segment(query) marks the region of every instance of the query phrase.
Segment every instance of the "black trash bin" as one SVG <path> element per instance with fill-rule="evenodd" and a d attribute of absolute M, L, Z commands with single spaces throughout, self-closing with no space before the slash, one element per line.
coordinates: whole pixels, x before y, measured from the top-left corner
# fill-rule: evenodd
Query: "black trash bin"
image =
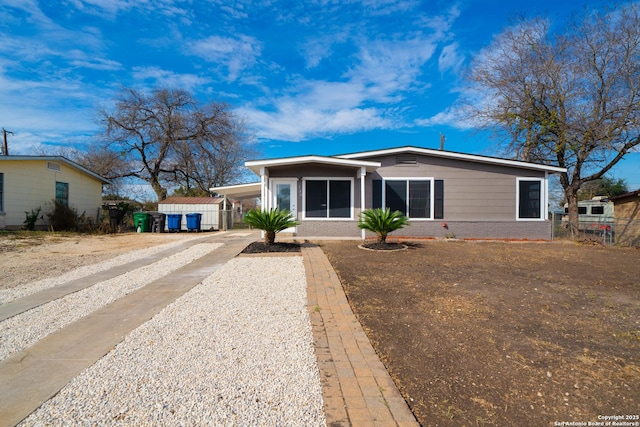
<path fill-rule="evenodd" d="M 199 232 L 201 227 L 201 220 L 202 214 L 200 213 L 188 213 L 190 214 L 186 214 L 186 218 L 187 228 L 188 231 L 194 231 Z"/>
<path fill-rule="evenodd" d="M 165 231 L 166 215 L 166 214 L 158 212 L 154 212 L 152 213 L 151 214 L 152 222 L 151 227 L 151 231 L 157 233 L 162 233 Z"/>

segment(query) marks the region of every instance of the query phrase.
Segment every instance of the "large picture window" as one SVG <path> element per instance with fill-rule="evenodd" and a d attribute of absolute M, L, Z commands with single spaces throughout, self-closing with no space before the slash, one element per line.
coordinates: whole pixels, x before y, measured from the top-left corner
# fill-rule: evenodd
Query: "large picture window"
<path fill-rule="evenodd" d="M 348 179 L 307 179 L 305 182 L 305 194 L 304 198 L 305 206 L 304 210 L 306 218 L 352 218 L 353 194 L 353 181 Z"/>
<path fill-rule="evenodd" d="M 427 178 L 396 179 L 373 180 L 372 185 L 373 190 L 372 205 L 373 208 L 388 208 L 392 211 L 399 211 L 410 219 L 440 219 L 444 217 L 444 181 Z"/>
<path fill-rule="evenodd" d="M 542 187 L 543 181 L 540 179 L 528 179 L 522 178 L 518 180 L 518 198 L 517 205 L 518 211 L 518 219 L 530 220 L 543 219 L 543 185 Z"/>

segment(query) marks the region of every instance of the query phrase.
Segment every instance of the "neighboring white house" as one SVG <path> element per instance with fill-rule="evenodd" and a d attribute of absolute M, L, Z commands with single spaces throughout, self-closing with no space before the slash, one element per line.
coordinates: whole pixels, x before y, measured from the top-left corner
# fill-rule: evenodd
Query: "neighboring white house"
<path fill-rule="evenodd" d="M 41 208 L 41 217 L 35 225 L 41 229 L 47 228 L 46 212 L 51 209 L 54 201 L 58 201 L 71 207 L 91 221 L 99 222 L 102 202 L 102 184 L 110 184 L 110 181 L 72 161 L 60 156 L 0 156 L 0 229 L 19 229 L 23 227 L 27 212 Z"/>
<path fill-rule="evenodd" d="M 187 227 L 186 215 L 193 213 L 202 213 L 200 229 L 204 231 L 224 229 L 223 213 L 224 205 L 224 198 L 212 197 L 170 197 L 158 203 L 158 212 L 166 214 L 178 214 L 182 215 L 181 222 L 181 230 L 186 231 Z M 169 221 L 167 219 L 165 228 L 167 229 Z M 231 228 L 232 224 L 228 224 L 228 228 Z M 228 209 L 232 209 L 230 204 Z"/>

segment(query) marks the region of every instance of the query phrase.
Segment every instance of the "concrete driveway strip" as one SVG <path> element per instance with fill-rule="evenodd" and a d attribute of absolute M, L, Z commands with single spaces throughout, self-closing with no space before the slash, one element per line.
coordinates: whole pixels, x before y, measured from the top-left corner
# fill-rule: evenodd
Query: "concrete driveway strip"
<path fill-rule="evenodd" d="M 67 295 L 81 290 L 138 268 L 146 266 L 161 259 L 181 251 L 193 245 L 210 241 L 210 238 L 204 239 L 191 239 L 181 244 L 151 255 L 138 259 L 137 260 L 70 281 L 61 285 L 52 287 L 17 299 L 8 303 L 0 305 L 0 322 L 26 311 Z M 216 240 L 225 235 L 221 233 L 220 235 L 214 235 Z"/>
<path fill-rule="evenodd" d="M 128 295 L 52 334 L 25 350 L 10 357 L 0 363 L 0 426 L 14 426 L 54 395 L 71 380 L 85 369 L 93 364 L 124 339 L 127 334 L 151 318 L 169 304 L 198 284 L 257 238 L 257 233 L 231 233 L 217 236 L 215 241 L 224 245 L 211 253 Z"/>

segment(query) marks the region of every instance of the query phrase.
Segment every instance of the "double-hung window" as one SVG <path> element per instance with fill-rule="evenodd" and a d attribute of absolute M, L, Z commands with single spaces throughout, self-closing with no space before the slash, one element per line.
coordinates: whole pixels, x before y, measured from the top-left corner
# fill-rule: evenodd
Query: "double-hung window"
<path fill-rule="evenodd" d="M 373 208 L 387 208 L 393 211 L 399 211 L 410 219 L 426 219 L 443 218 L 444 214 L 443 206 L 444 200 L 444 184 L 442 180 L 435 180 L 432 178 L 389 178 L 391 179 L 377 180 L 373 180 Z"/>
<path fill-rule="evenodd" d="M 517 178 L 517 220 L 540 220 L 544 219 L 544 188 L 542 179 L 532 178 Z"/>
<path fill-rule="evenodd" d="M 316 219 L 351 219 L 353 215 L 353 179 L 327 178 L 309 178 L 305 180 L 304 193 L 304 217 Z"/>
<path fill-rule="evenodd" d="M 56 182 L 56 197 L 55 199 L 56 203 L 62 204 L 64 206 L 69 206 L 69 184 L 61 182 Z"/>

